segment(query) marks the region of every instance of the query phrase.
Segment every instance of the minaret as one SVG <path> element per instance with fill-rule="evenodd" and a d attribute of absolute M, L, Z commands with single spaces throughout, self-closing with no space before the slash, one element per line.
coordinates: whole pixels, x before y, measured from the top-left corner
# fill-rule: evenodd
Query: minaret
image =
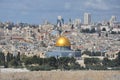
<path fill-rule="evenodd" d="M 64 24 L 64 18 L 63 20 L 62 16 L 58 16 L 57 23 L 57 29 L 59 32 L 59 37 L 61 35 L 62 31 L 62 27 Z"/>
<path fill-rule="evenodd" d="M 64 18 L 63 20 L 62 16 L 58 16 L 57 22 L 57 26 L 60 27 L 62 27 L 64 24 Z"/>

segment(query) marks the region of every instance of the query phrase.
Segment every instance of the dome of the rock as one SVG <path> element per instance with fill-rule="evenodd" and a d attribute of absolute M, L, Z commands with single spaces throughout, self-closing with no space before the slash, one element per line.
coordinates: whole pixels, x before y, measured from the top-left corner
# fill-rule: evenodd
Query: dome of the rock
<path fill-rule="evenodd" d="M 55 46 L 60 47 L 69 47 L 71 45 L 69 39 L 63 36 L 62 36 L 58 38 L 56 42 Z"/>

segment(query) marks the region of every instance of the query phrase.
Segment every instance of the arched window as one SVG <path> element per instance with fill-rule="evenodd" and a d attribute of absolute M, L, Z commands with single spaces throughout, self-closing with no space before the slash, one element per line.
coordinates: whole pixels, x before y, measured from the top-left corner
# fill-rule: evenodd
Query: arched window
<path fill-rule="evenodd" d="M 102 31 L 106 31 L 106 28 L 102 28 Z"/>

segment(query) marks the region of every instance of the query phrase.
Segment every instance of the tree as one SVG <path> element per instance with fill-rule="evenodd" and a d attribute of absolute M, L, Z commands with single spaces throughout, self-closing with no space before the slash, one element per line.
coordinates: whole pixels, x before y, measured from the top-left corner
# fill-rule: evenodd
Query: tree
<path fill-rule="evenodd" d="M 109 66 L 110 60 L 108 58 L 104 58 L 102 62 L 103 66 Z"/>
<path fill-rule="evenodd" d="M 77 63 L 75 58 L 71 57 L 72 58 L 68 57 L 60 57 L 58 61 L 59 65 L 58 66 L 59 69 L 63 70 L 67 70 L 74 69 L 72 70 L 80 69 L 80 65 Z"/>
<path fill-rule="evenodd" d="M 32 58 L 31 56 L 31 60 L 32 64 L 39 64 L 39 58 L 37 56 L 33 56 Z"/>
<path fill-rule="evenodd" d="M 72 64 L 70 65 L 70 69 L 74 70 L 78 70 L 82 67 L 77 63 Z"/>
<path fill-rule="evenodd" d="M 10 53 L 8 51 L 6 58 L 8 63 L 11 59 L 10 58 Z"/>
<path fill-rule="evenodd" d="M 59 66 L 58 67 L 62 70 L 66 69 L 68 66 L 69 61 L 70 63 L 70 58 L 68 57 L 60 57 L 59 60 Z"/>
<path fill-rule="evenodd" d="M 85 50 L 87 51 L 83 51 L 82 55 L 85 54 L 91 56 L 92 55 L 91 51 Z"/>
<path fill-rule="evenodd" d="M 93 56 L 104 56 L 104 53 L 102 52 L 96 51 L 98 52 L 94 52 Z"/>
<path fill-rule="evenodd" d="M 40 58 L 36 56 L 30 57 L 28 57 L 24 55 L 22 55 L 21 58 L 22 63 L 25 63 L 25 65 L 37 64 L 42 65 L 43 63 L 43 58 Z"/>
<path fill-rule="evenodd" d="M 73 57 L 71 57 L 70 60 L 70 64 L 77 62 L 75 61 L 77 60 Z"/>
<path fill-rule="evenodd" d="M 39 58 L 38 64 L 41 65 L 43 64 L 43 58 Z"/>
<path fill-rule="evenodd" d="M 13 59 L 9 62 L 10 65 L 15 67 L 19 66 L 19 63 L 18 62 L 15 58 Z"/>
<path fill-rule="evenodd" d="M 31 57 L 26 57 L 23 61 L 25 64 L 26 65 L 32 64 L 32 60 Z"/>
<path fill-rule="evenodd" d="M 9 64 L 10 61 L 14 59 L 13 54 L 12 54 L 8 52 L 6 56 L 6 63 Z M 8 65 L 8 66 L 9 66 L 10 65 Z"/>
<path fill-rule="evenodd" d="M 117 55 L 117 58 L 115 60 L 117 64 L 117 66 L 120 66 L 120 50 Z"/>
<path fill-rule="evenodd" d="M 20 61 L 20 52 L 18 52 L 16 59 L 17 57 L 17 61 Z"/>
<path fill-rule="evenodd" d="M 53 67 L 57 67 L 57 59 L 54 57 L 50 57 L 49 60 L 49 65 Z"/>
<path fill-rule="evenodd" d="M 84 64 L 89 65 L 99 65 L 101 61 L 100 62 L 99 58 L 85 58 L 84 60 Z"/>
<path fill-rule="evenodd" d="M 117 67 L 118 66 L 117 59 L 109 60 L 108 58 L 104 58 L 102 62 L 103 66 L 108 67 Z"/>
<path fill-rule="evenodd" d="M 5 57 L 4 53 L 0 52 L 0 65 L 4 65 L 5 61 Z"/>

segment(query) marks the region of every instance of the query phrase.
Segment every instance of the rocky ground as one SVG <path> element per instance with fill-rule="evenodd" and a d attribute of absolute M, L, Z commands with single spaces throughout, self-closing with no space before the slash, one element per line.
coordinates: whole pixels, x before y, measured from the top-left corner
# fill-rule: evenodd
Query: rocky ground
<path fill-rule="evenodd" d="M 4 73 L 0 73 L 0 80 L 120 80 L 120 71 L 94 71 L 90 70 L 86 71 L 82 70 L 84 71 L 42 71 L 26 72 L 16 72 Z"/>

